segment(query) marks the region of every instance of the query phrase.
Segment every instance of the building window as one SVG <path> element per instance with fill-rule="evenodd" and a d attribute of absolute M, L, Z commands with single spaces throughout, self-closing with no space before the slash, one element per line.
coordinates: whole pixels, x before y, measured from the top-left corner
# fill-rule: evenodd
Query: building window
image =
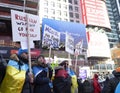
<path fill-rule="evenodd" d="M 66 9 L 67 9 L 67 5 L 63 5 L 63 8 Z"/>
<path fill-rule="evenodd" d="M 73 11 L 73 7 L 71 6 L 69 6 L 69 10 L 72 11 Z"/>
<path fill-rule="evenodd" d="M 44 4 L 44 6 L 48 6 L 48 1 L 45 1 Z"/>
<path fill-rule="evenodd" d="M 73 19 L 73 13 L 70 12 L 69 14 L 71 18 L 72 17 Z"/>
<path fill-rule="evenodd" d="M 74 20 L 70 20 L 70 22 L 74 22 Z"/>
<path fill-rule="evenodd" d="M 68 21 L 68 19 L 63 19 L 66 21 Z"/>
<path fill-rule="evenodd" d="M 53 9 L 51 9 L 51 14 L 55 14 L 55 10 Z"/>
<path fill-rule="evenodd" d="M 57 3 L 57 7 L 60 8 L 61 8 L 61 4 L 59 3 Z"/>
<path fill-rule="evenodd" d="M 66 0 L 62 0 L 65 2 L 66 2 Z"/>
<path fill-rule="evenodd" d="M 76 23 L 80 23 L 81 22 L 77 20 Z"/>
<path fill-rule="evenodd" d="M 75 13 L 75 17 L 78 18 L 79 18 L 79 14 Z"/>
<path fill-rule="evenodd" d="M 79 11 L 77 6 L 76 8 L 75 6 L 75 12 L 78 12 Z"/>
<path fill-rule="evenodd" d="M 44 8 L 44 13 L 48 13 L 48 8 Z"/>
<path fill-rule="evenodd" d="M 61 15 L 61 11 L 59 9 L 57 12 L 57 15 Z"/>
<path fill-rule="evenodd" d="M 74 0 L 74 4 L 78 5 L 78 0 Z"/>
<path fill-rule="evenodd" d="M 65 10 L 64 12 L 64 16 L 67 16 L 67 12 Z"/>
<path fill-rule="evenodd" d="M 59 20 L 61 20 L 61 18 L 56 18 Z"/>
<path fill-rule="evenodd" d="M 51 6 L 54 7 L 55 7 L 55 2 L 51 2 Z"/>
<path fill-rule="evenodd" d="M 68 2 L 72 4 L 72 0 L 68 0 L 70 1 Z"/>
<path fill-rule="evenodd" d="M 51 17 L 51 19 L 55 19 L 55 17 Z"/>

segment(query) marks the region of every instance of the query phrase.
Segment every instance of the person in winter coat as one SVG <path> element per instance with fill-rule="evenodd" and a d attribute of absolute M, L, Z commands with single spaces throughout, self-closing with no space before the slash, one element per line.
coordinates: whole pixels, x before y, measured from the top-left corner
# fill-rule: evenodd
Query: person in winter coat
<path fill-rule="evenodd" d="M 98 81 L 98 75 L 96 74 L 94 74 L 93 83 L 94 93 L 101 93 L 101 87 Z"/>
<path fill-rule="evenodd" d="M 93 93 L 94 89 L 93 88 L 93 84 L 90 84 L 92 83 L 88 80 L 85 80 L 83 83 L 83 92 L 81 93 Z"/>
<path fill-rule="evenodd" d="M 106 79 L 103 83 L 103 86 L 102 93 L 105 93 L 106 89 L 107 90 L 106 86 L 107 86 L 109 81 L 109 77 L 106 77 Z"/>
<path fill-rule="evenodd" d="M 114 77 L 110 78 L 106 86 L 106 90 L 102 93 L 115 93 L 116 86 L 117 86 L 120 81 L 120 67 L 116 68 L 114 71 L 113 69 L 112 75 L 113 73 Z"/>
<path fill-rule="evenodd" d="M 78 93 L 83 93 L 83 87 L 82 78 L 78 78 L 77 82 L 78 80 Z"/>
<path fill-rule="evenodd" d="M 68 73 L 71 78 L 71 84 L 72 82 L 71 87 L 71 93 L 78 93 L 78 85 L 77 78 L 76 74 L 72 68 L 70 68 L 68 62 L 69 64 L 68 60 L 66 60 L 62 61 L 59 65 L 64 67 L 64 68 Z"/>
<path fill-rule="evenodd" d="M 39 55 L 41 56 L 38 56 L 37 60 L 35 61 L 37 61 L 37 65 L 35 66 L 33 66 L 34 81 L 34 90 L 33 88 L 34 93 L 52 93 L 51 90 L 51 84 L 52 70 L 46 63 L 45 59 L 43 55 Z"/>
<path fill-rule="evenodd" d="M 61 66 L 59 66 L 55 68 L 55 75 L 53 81 L 53 89 L 54 93 L 71 93 L 71 79 L 68 74 L 66 70 Z"/>
<path fill-rule="evenodd" d="M 16 54 L 12 54 L 10 57 L 10 59 L 7 65 L 6 72 L 4 79 L 0 87 L 0 92 L 3 93 L 17 93 L 15 92 L 20 93 L 32 93 L 31 83 L 33 82 L 33 79 L 30 73 L 29 73 L 28 58 L 28 50 L 26 49 L 21 49 L 21 47 L 18 51 L 18 55 Z"/>
<path fill-rule="evenodd" d="M 7 62 L 3 57 L 1 53 L 0 55 L 0 84 L 1 84 L 4 78 L 6 71 Z"/>

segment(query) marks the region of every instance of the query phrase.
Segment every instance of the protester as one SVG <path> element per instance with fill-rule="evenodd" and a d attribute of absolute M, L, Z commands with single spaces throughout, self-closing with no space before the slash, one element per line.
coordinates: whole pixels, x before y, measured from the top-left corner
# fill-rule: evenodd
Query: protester
<path fill-rule="evenodd" d="M 6 71 L 7 62 L 3 57 L 1 53 L 0 55 L 0 84 L 1 84 L 4 78 Z"/>
<path fill-rule="evenodd" d="M 107 90 L 106 86 L 107 86 L 109 81 L 109 77 L 106 77 L 105 81 L 103 82 L 103 86 L 102 93 L 105 93 L 106 89 Z"/>
<path fill-rule="evenodd" d="M 5 76 L 0 88 L 0 92 L 3 93 L 32 93 L 31 84 L 33 82 L 32 73 L 31 75 L 28 71 L 28 53 L 27 49 L 21 49 L 21 47 L 18 51 L 18 55 L 16 54 L 11 55 L 10 59 L 8 63 Z"/>
<path fill-rule="evenodd" d="M 83 93 L 83 87 L 82 78 L 78 78 L 77 82 L 78 80 L 78 93 Z"/>
<path fill-rule="evenodd" d="M 71 89 L 71 93 L 77 93 L 78 91 L 78 86 L 77 77 L 74 71 L 73 72 L 73 68 L 72 70 L 68 65 L 70 64 L 68 64 L 68 60 L 65 60 L 58 65 L 63 66 L 66 71 L 67 71 L 71 78 L 71 82 L 72 84 Z"/>
<path fill-rule="evenodd" d="M 100 85 L 98 81 L 98 75 L 96 74 L 94 74 L 93 83 L 94 93 L 101 93 L 101 89 Z"/>
<path fill-rule="evenodd" d="M 38 56 L 37 61 L 36 59 L 37 65 L 35 66 L 33 66 L 34 82 L 34 90 L 33 88 L 34 93 L 53 93 L 51 91 L 51 87 L 52 85 L 51 84 L 52 70 L 46 63 L 45 59 L 43 55 L 39 55 L 41 56 Z"/>
<path fill-rule="evenodd" d="M 120 67 L 116 68 L 114 71 L 113 69 L 112 75 L 113 73 L 114 77 L 110 78 L 106 86 L 106 90 L 103 92 L 101 93 L 115 93 L 116 86 L 117 86 L 120 81 Z"/>
<path fill-rule="evenodd" d="M 83 92 L 81 93 L 94 93 L 93 83 L 92 85 L 91 83 L 89 80 L 85 80 L 83 83 Z"/>
<path fill-rule="evenodd" d="M 68 74 L 66 70 L 61 66 L 59 66 L 55 68 L 55 74 L 53 82 L 53 87 L 54 93 L 71 93 L 71 79 Z"/>

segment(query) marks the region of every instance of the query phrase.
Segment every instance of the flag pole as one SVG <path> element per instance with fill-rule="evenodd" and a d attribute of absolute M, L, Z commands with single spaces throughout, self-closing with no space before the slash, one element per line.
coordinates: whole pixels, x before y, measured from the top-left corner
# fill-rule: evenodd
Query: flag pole
<path fill-rule="evenodd" d="M 26 29 L 27 28 L 26 30 L 27 34 L 27 38 L 28 50 L 28 55 L 29 67 L 29 72 L 32 73 L 31 64 L 31 54 L 30 45 L 30 41 L 29 30 L 29 26 L 28 22 L 29 24 L 28 19 L 28 15 L 26 13 L 27 23 Z M 26 0 L 24 0 L 23 11 L 24 12 L 25 12 L 26 4 Z"/>
<path fill-rule="evenodd" d="M 49 51 L 49 61 L 50 63 L 51 53 L 51 46 L 50 44 Z"/>
<path fill-rule="evenodd" d="M 30 41 L 29 30 L 29 26 L 28 22 L 29 24 L 28 20 L 28 16 L 26 14 L 27 18 L 27 30 L 26 28 L 27 34 L 28 46 L 28 50 L 29 62 L 29 69 L 30 73 L 32 73 L 31 64 L 31 54 L 30 45 Z"/>
<path fill-rule="evenodd" d="M 70 53 L 68 53 L 68 57 L 69 61 L 68 66 L 68 73 L 70 69 L 70 62 L 71 56 L 70 58 Z"/>
<path fill-rule="evenodd" d="M 75 73 L 77 68 L 77 67 L 78 55 L 75 55 L 76 60 L 75 61 Z"/>

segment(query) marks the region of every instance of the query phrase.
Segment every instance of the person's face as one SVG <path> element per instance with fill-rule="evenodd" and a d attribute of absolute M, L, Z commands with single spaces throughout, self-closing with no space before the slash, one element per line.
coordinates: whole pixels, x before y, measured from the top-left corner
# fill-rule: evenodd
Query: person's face
<path fill-rule="evenodd" d="M 40 63 L 46 64 L 46 62 L 44 58 L 43 57 L 39 57 L 38 60 L 38 64 L 42 64 Z"/>
<path fill-rule="evenodd" d="M 68 62 L 65 62 L 64 67 L 65 69 L 68 68 Z"/>
<path fill-rule="evenodd" d="M 28 53 L 22 53 L 21 56 L 22 57 L 25 59 L 28 59 Z"/>

